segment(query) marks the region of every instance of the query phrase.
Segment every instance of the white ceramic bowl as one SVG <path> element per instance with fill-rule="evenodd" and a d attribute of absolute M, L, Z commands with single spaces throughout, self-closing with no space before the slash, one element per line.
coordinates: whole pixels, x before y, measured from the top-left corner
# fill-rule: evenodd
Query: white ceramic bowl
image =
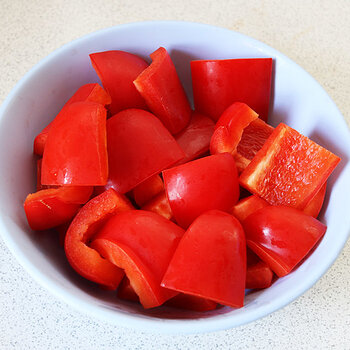
<path fill-rule="evenodd" d="M 173 333 L 205 332 L 231 328 L 260 318 L 284 306 L 306 291 L 322 276 L 335 260 L 345 243 L 350 230 L 350 218 L 348 206 L 350 195 L 350 136 L 346 123 L 334 103 L 318 83 L 301 68 L 279 52 L 260 42 L 232 31 L 206 25 L 182 22 L 148 22 L 123 25 L 93 33 L 66 45 L 50 55 L 33 68 L 15 87 L 1 107 L 0 114 L 0 161 L 1 167 L 0 190 L 0 229 L 3 239 L 25 269 L 41 284 L 58 297 L 81 311 L 115 324 L 146 330 Z M 192 312 L 178 312 L 163 308 L 146 312 L 140 307 L 116 299 L 114 293 L 102 291 L 91 283 L 82 279 L 70 268 L 54 235 L 32 232 L 28 227 L 22 206 L 23 201 L 27 194 L 35 189 L 35 168 L 32 152 L 32 144 L 35 136 L 57 113 L 65 102 L 81 84 L 99 81 L 90 64 L 88 53 L 114 49 L 125 50 L 145 57 L 160 46 L 164 46 L 169 51 L 187 91 L 191 96 L 190 69 L 189 62 L 194 59 L 212 59 L 262 57 L 274 57 L 274 78 L 270 120 L 274 126 L 283 121 L 341 157 L 342 161 L 330 178 L 324 207 L 320 219 L 328 225 L 328 230 L 318 247 L 302 265 L 289 275 L 276 281 L 273 286 L 265 290 L 248 294 L 243 309 L 224 308 L 201 315 Z"/>

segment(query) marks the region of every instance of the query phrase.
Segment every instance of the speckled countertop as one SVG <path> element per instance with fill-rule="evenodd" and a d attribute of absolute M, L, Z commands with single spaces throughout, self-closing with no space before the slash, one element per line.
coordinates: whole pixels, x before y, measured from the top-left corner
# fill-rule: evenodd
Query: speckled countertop
<path fill-rule="evenodd" d="M 0 103 L 4 100 L 17 81 L 35 64 L 56 48 L 74 39 L 102 28 L 129 22 L 148 20 L 187 20 L 222 26 L 251 36 L 264 42 L 286 54 L 314 76 L 328 92 L 350 124 L 350 23 L 350 0 L 295 0 L 285 1 L 273 0 L 251 1 L 209 0 L 193 1 L 189 0 L 105 1 L 101 4 L 90 0 L 62 1 L 24 0 L 0 0 Z M 36 283 L 18 263 L 0 238 L 0 349 L 7 349 L 221 349 L 350 349 L 350 244 L 348 243 L 331 269 L 308 292 L 286 307 L 256 322 L 230 330 L 207 334 L 183 336 L 169 336 L 145 333 L 111 325 L 86 316 L 72 309 L 54 297 Z"/>

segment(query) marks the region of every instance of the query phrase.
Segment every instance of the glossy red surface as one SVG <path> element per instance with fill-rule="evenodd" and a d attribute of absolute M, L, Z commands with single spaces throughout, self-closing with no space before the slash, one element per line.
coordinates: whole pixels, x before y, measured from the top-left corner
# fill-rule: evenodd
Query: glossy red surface
<path fill-rule="evenodd" d="M 229 211 L 237 201 L 239 196 L 239 189 L 237 171 L 233 157 L 227 153 L 205 157 L 164 171 L 163 175 L 166 193 L 175 219 L 180 226 L 186 228 L 201 214 L 208 210 L 215 209 L 225 211 Z"/>
<path fill-rule="evenodd" d="M 111 104 L 111 99 L 109 95 L 100 85 L 96 83 L 86 84 L 80 87 L 70 99 L 66 103 L 64 107 L 76 102 L 81 102 L 86 101 L 95 102 L 100 104 L 104 106 Z M 37 135 L 34 141 L 34 153 L 38 155 L 43 155 L 44 150 L 46 142 L 51 125 L 50 123 Z"/>
<path fill-rule="evenodd" d="M 77 273 L 91 281 L 98 283 L 110 289 L 116 289 L 124 275 L 123 271 L 107 260 L 102 258 L 97 251 L 88 246 L 91 239 L 105 222 L 112 216 L 119 213 L 133 209 L 129 202 L 125 200 L 124 196 L 119 194 L 112 189 L 107 191 L 92 199 L 81 209 L 72 222 L 66 234 L 65 241 L 65 250 L 66 256 L 70 264 Z"/>
<path fill-rule="evenodd" d="M 146 308 L 154 307 L 160 305 L 177 293 L 173 292 L 160 286 L 160 283 L 176 248 L 184 232 L 183 230 L 172 222 L 154 213 L 141 210 L 133 210 L 116 215 L 111 218 L 98 233 L 92 243 L 92 247 L 96 248 L 100 254 L 124 270 L 133 288 L 139 297 L 142 305 Z"/>
<path fill-rule="evenodd" d="M 287 274 L 301 261 L 324 234 L 327 228 L 325 225 L 316 219 L 296 209 L 284 206 L 267 206 L 255 212 L 249 216 L 243 221 L 243 225 L 246 236 L 248 246 L 280 277 Z"/>
<path fill-rule="evenodd" d="M 126 193 L 141 183 L 154 175 L 159 173 L 184 157 L 184 153 L 173 137 L 160 121 L 152 114 L 146 111 L 137 109 L 129 109 L 119 113 L 107 120 L 107 138 L 108 152 L 109 174 L 109 181 L 113 188 L 122 193 Z"/>
<path fill-rule="evenodd" d="M 209 116 L 216 121 L 228 106 L 235 102 L 241 102 L 245 103 L 258 113 L 263 120 L 267 122 L 270 97 L 271 82 L 272 58 L 255 58 L 253 59 L 204 60 L 192 61 L 191 65 L 192 80 L 195 108 L 197 111 Z"/>
<path fill-rule="evenodd" d="M 41 180 L 43 185 L 59 185 L 86 186 L 105 185 L 107 180 L 108 172 L 107 150 L 106 143 L 106 109 L 100 104 L 89 102 L 77 102 L 62 109 L 60 113 L 55 119 L 51 126 L 45 147 L 42 163 L 42 173 Z"/>
<path fill-rule="evenodd" d="M 145 102 L 134 86 L 133 81 L 142 71 L 148 67 L 148 63 L 139 56 L 123 51 L 114 50 L 90 54 L 91 63 L 101 80 L 104 87 L 111 96 L 111 104 L 109 108 L 112 115 L 113 115 L 125 109 L 134 108 L 147 109 Z"/>
<path fill-rule="evenodd" d="M 165 274 L 161 285 L 178 291 L 212 300 L 224 305 L 235 307 L 242 307 L 244 298 L 246 273 L 246 244 L 244 232 L 242 227 L 238 220 L 231 215 L 217 210 L 213 210 L 205 213 L 196 219 L 186 232 L 179 244 Z"/>
<path fill-rule="evenodd" d="M 134 82 L 135 86 L 146 102 L 149 108 L 162 122 L 172 134 L 176 134 L 186 127 L 190 120 L 191 116 L 191 109 L 186 95 L 178 76 L 174 65 L 170 57 L 165 48 L 161 47 L 150 55 L 153 61 L 150 66 L 141 73 Z"/>
<path fill-rule="evenodd" d="M 210 150 L 211 154 L 223 153 L 226 152 L 234 154 L 243 134 L 245 128 L 253 121 L 258 118 L 258 114 L 247 105 L 243 103 L 237 102 L 229 106 L 222 114 L 215 126 L 215 130 L 210 143 Z"/>

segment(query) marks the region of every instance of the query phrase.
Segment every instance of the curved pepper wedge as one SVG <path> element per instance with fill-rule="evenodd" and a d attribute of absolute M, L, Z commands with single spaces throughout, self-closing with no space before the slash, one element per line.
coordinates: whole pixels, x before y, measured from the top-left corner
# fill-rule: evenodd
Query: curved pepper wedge
<path fill-rule="evenodd" d="M 257 112 L 264 121 L 267 121 L 270 99 L 271 82 L 272 62 L 272 58 L 250 58 L 248 59 L 205 60 L 197 60 L 191 62 L 191 67 L 193 91 L 195 108 L 197 111 L 209 116 L 216 121 L 227 107 L 233 103 L 239 101 L 247 104 Z"/>
<path fill-rule="evenodd" d="M 100 78 L 104 87 L 111 96 L 111 104 L 109 108 L 112 115 L 113 115 L 125 109 L 134 108 L 147 109 L 146 103 L 133 84 L 134 79 L 145 69 L 148 67 L 148 63 L 139 56 L 123 51 L 117 50 L 113 50 L 90 54 L 91 64 Z"/>
<path fill-rule="evenodd" d="M 126 275 L 130 281 L 131 285 L 139 297 L 142 305 L 146 308 L 157 307 L 178 293 L 159 286 L 161 281 L 176 248 L 184 232 L 179 226 L 155 213 L 141 210 L 133 210 L 116 215 L 110 219 L 98 233 L 91 244 L 99 253 L 117 266 L 125 270 Z"/>
<path fill-rule="evenodd" d="M 211 154 L 214 154 L 227 152 L 233 155 L 242 137 L 244 129 L 253 121 L 258 118 L 258 114 L 252 110 L 249 106 L 244 103 L 239 102 L 235 102 L 225 110 L 215 125 L 215 130 L 211 139 L 210 146 L 210 150 Z"/>
<path fill-rule="evenodd" d="M 217 210 L 212 210 L 203 214 L 196 219 L 185 233 L 176 250 L 161 283 L 162 286 L 181 292 L 211 300 L 227 306 L 242 307 L 245 293 L 246 267 L 246 243 L 244 231 L 238 220 L 231 215 Z"/>
<path fill-rule="evenodd" d="M 176 134 L 186 127 L 189 122 L 191 115 L 191 109 L 183 87 L 178 76 L 174 65 L 168 53 L 165 48 L 161 47 L 154 52 L 150 56 L 153 62 L 135 79 L 134 84 L 146 102 L 149 108 L 162 122 L 172 134 Z"/>
<path fill-rule="evenodd" d="M 98 103 L 104 106 L 111 104 L 111 98 L 107 92 L 97 83 L 93 83 L 91 84 L 86 84 L 80 87 L 69 100 L 68 100 L 63 108 L 73 103 L 77 102 L 88 101 Z M 50 128 L 51 128 L 52 122 L 46 126 L 36 137 L 34 141 L 34 153 L 38 155 L 43 155 L 45 146 Z"/>
<path fill-rule="evenodd" d="M 290 272 L 310 251 L 324 234 L 327 228 L 325 225 L 316 219 L 294 208 L 283 206 L 267 206 L 257 211 L 250 215 L 243 221 L 243 225 L 246 236 L 247 244 L 252 251 L 257 255 L 280 277 L 284 276 Z"/>
<path fill-rule="evenodd" d="M 100 104 L 89 102 L 76 102 L 64 108 L 52 123 L 46 143 L 42 163 L 42 173 L 41 180 L 43 185 L 60 185 L 85 186 L 106 185 L 108 174 L 107 143 L 106 138 L 106 109 Z"/>
<path fill-rule="evenodd" d="M 184 157 L 184 153 L 174 138 L 165 127 L 158 118 L 151 113 L 140 109 L 128 109 L 118 113 L 107 120 L 107 139 L 109 170 L 108 185 L 121 193 L 125 193 L 131 190 L 144 181 L 172 165 Z"/>
<path fill-rule="evenodd" d="M 239 199 L 239 186 L 236 166 L 232 155 L 226 153 L 222 153 L 198 159 L 163 171 L 165 190 L 173 215 L 176 221 L 181 227 L 186 228 L 200 215 L 205 212 L 212 209 L 216 209 L 229 212 Z"/>
<path fill-rule="evenodd" d="M 77 273 L 91 281 L 98 283 L 110 289 L 116 289 L 124 275 L 123 271 L 107 260 L 102 258 L 96 250 L 88 246 L 89 242 L 103 224 L 111 217 L 116 214 L 126 211 L 134 209 L 130 202 L 122 195 L 111 189 L 92 199 L 81 209 L 72 222 L 66 233 L 64 248 L 68 260 L 70 264 Z"/>

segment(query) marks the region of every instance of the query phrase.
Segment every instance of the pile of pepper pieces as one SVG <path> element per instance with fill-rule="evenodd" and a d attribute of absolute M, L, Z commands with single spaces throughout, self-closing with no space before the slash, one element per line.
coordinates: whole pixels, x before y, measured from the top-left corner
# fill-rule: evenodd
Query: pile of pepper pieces
<path fill-rule="evenodd" d="M 108 289 L 116 290 L 119 298 L 140 302 L 146 309 L 162 305 L 198 311 L 210 311 L 221 305 L 243 307 L 245 290 L 269 287 L 274 279 L 290 273 L 307 255 L 326 232 L 326 226 L 316 219 L 322 207 L 326 191 L 326 181 L 341 159 L 283 123 L 274 128 L 268 124 L 273 59 L 266 58 L 191 61 L 194 106 L 192 110 L 171 58 L 165 48 L 161 47 L 150 55 L 152 63 L 148 64 L 142 57 L 123 51 L 109 51 L 90 54 L 91 62 L 103 85 L 93 83 L 84 85 L 77 90 L 50 124 L 37 135 L 34 141 L 34 152 L 37 156 L 37 192 L 27 195 L 24 206 L 29 226 L 34 230 L 58 230 L 69 263 L 78 274 Z"/>

